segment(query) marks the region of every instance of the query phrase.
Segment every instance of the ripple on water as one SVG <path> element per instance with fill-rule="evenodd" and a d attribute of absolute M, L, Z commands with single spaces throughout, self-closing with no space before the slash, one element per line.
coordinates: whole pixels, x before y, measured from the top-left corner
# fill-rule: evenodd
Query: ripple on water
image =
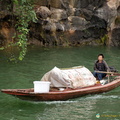
<path fill-rule="evenodd" d="M 100 95 L 90 95 L 83 97 L 81 97 L 69 100 L 65 101 L 49 101 L 35 102 L 31 102 L 29 103 L 36 104 L 49 104 L 47 105 L 56 104 L 64 104 L 75 103 L 85 100 L 85 101 L 90 100 L 94 100 L 107 99 L 120 99 L 120 96 L 116 95 L 106 95 L 102 94 Z"/>
<path fill-rule="evenodd" d="M 105 95 L 101 94 L 103 95 L 94 95 L 83 98 L 80 99 L 82 100 L 83 99 L 87 100 L 94 99 L 109 99 L 107 98 L 111 99 L 109 98 L 116 99 L 120 99 L 120 96 L 114 95 Z"/>

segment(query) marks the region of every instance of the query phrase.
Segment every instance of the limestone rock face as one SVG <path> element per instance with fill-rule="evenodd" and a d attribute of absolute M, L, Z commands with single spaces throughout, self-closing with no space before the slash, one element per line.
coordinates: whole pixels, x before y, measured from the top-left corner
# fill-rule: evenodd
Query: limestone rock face
<path fill-rule="evenodd" d="M 51 14 L 51 12 L 47 7 L 43 6 L 41 6 L 37 8 L 36 12 L 38 19 L 39 17 L 43 19 L 47 19 L 47 16 L 48 18 Z"/>
<path fill-rule="evenodd" d="M 60 45 L 64 46 L 69 45 L 105 45 L 120 46 L 120 0 L 35 0 L 35 11 L 38 19 L 37 23 L 30 23 L 29 28 L 30 26 L 29 41 L 29 42 L 33 44 L 48 45 Z M 6 11 L 5 7 L 8 3 L 9 5 L 10 0 L 6 0 L 6 1 L 2 7 L 0 2 L 0 11 L 1 9 L 0 16 L 0 44 L 2 44 L 4 40 L 10 39 L 12 34 L 11 32 L 11 25 L 12 21 L 9 19 L 11 19 L 11 15 L 10 11 Z M 6 21 L 9 27 L 6 28 L 3 24 Z M 12 31 L 15 31 L 13 27 Z"/>
<path fill-rule="evenodd" d="M 115 21 L 114 20 L 114 25 L 111 31 L 111 43 L 110 44 L 114 46 L 120 46 L 120 5 L 117 9 L 117 15 Z"/>

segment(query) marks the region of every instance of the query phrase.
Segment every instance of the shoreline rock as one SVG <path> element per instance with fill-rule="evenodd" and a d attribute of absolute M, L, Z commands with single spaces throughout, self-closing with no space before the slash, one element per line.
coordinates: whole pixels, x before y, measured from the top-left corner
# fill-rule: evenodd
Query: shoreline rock
<path fill-rule="evenodd" d="M 57 45 L 66 46 L 70 45 L 74 46 L 79 45 L 105 45 L 120 46 L 120 39 L 119 41 L 120 35 L 119 33 L 120 29 L 120 0 L 89 0 L 68 0 L 70 1 L 64 0 L 44 0 L 38 1 L 40 0 L 35 0 L 35 9 L 38 20 L 37 23 L 30 23 L 29 27 L 30 31 L 28 41 L 30 44 L 43 45 L 41 46 L 52 45 Z M 11 24 L 15 24 L 15 15 L 13 20 L 12 18 L 13 18 L 10 12 L 11 11 L 6 11 L 5 7 L 9 2 L 9 0 L 7 0 L 7 2 L 2 6 L 0 6 L 0 11 L 1 9 L 0 16 L 0 45 L 4 45 L 4 42 L 7 41 L 12 40 L 12 35 L 15 30 L 14 26 L 11 27 Z M 7 22 L 7 27 L 3 25 Z M 8 18 L 6 17 L 9 16 Z"/>

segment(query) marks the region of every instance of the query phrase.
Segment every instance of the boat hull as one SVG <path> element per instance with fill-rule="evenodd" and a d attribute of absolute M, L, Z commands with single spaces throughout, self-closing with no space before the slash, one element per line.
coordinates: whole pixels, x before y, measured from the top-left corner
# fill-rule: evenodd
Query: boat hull
<path fill-rule="evenodd" d="M 23 100 L 36 101 L 64 101 L 70 99 L 79 97 L 84 96 L 90 94 L 96 94 L 100 93 L 107 92 L 114 89 L 119 86 L 120 86 L 120 79 L 116 79 L 118 80 L 115 80 L 105 85 L 97 85 L 84 88 L 72 89 L 67 89 L 63 91 L 51 91 L 47 93 L 35 93 L 34 94 L 33 89 L 2 89 L 1 92 L 15 96 Z"/>

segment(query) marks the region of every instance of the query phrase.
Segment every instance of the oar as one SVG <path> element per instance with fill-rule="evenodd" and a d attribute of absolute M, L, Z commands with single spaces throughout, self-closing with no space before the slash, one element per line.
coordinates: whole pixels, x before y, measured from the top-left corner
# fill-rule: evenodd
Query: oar
<path fill-rule="evenodd" d="M 120 73 L 110 72 L 100 71 L 96 71 L 94 72 L 100 73 L 111 74 L 116 76 L 120 76 Z"/>

